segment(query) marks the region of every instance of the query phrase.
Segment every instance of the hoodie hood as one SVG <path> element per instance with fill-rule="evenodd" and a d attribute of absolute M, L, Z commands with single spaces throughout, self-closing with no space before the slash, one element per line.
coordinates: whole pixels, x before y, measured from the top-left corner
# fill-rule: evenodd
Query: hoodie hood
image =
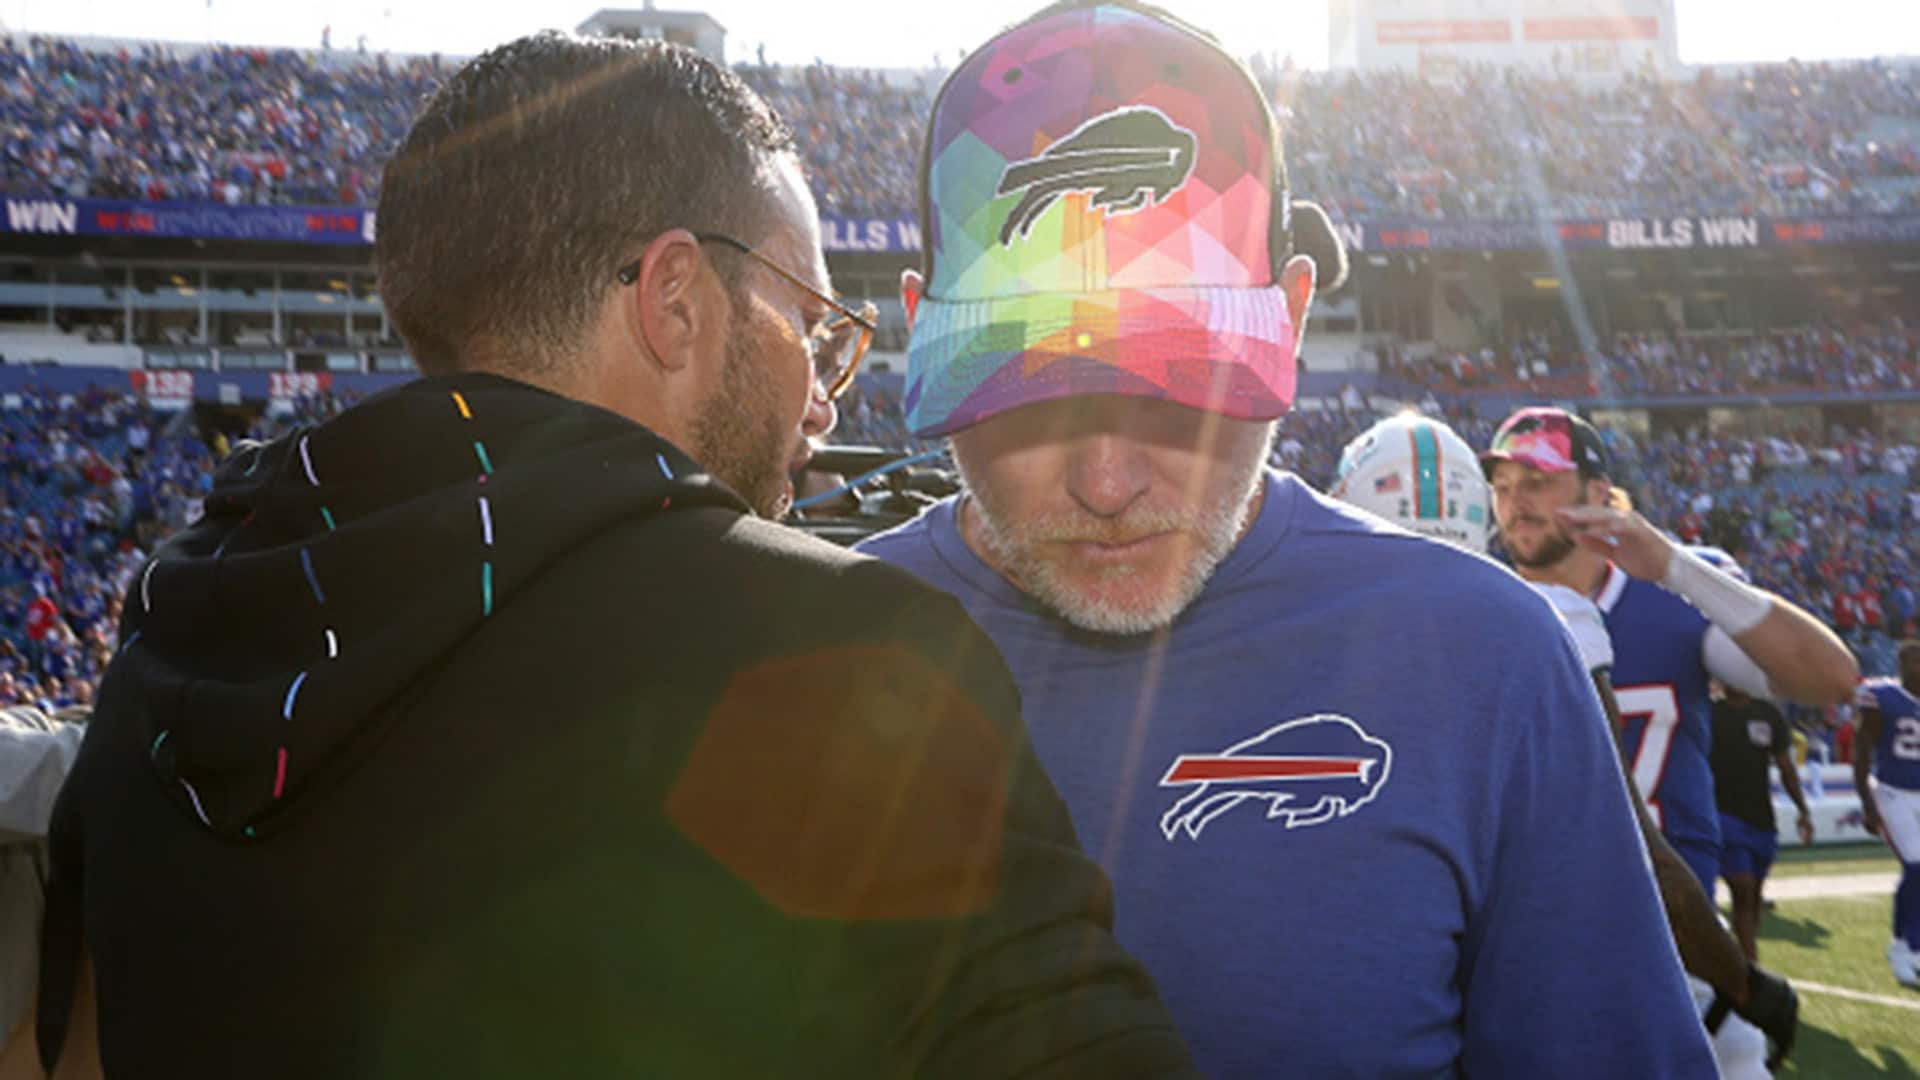
<path fill-rule="evenodd" d="M 403 722 L 405 694 L 482 622 L 498 615 L 545 565 L 610 526 L 639 517 L 705 505 L 747 512 L 745 503 L 665 439 L 613 413 L 496 376 L 467 374 L 418 380 L 375 397 L 324 423 L 268 444 L 242 445 L 218 470 L 203 520 L 163 546 L 132 583 L 121 627 L 122 650 L 109 675 L 143 716 L 153 769 L 180 811 L 223 838 L 261 840 L 352 766 L 388 722 Z"/>

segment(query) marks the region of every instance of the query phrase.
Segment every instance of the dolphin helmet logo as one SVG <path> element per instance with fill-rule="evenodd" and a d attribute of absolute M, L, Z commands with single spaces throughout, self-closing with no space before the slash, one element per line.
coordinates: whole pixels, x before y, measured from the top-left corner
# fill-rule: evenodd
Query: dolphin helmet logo
<path fill-rule="evenodd" d="M 1024 239 L 1037 219 L 1064 194 L 1079 191 L 1091 193 L 1090 206 L 1113 213 L 1136 211 L 1165 199 L 1185 184 L 1194 166 L 1196 139 L 1192 132 L 1173 123 L 1163 112 L 1150 106 L 1127 106 L 1096 116 L 1030 158 L 1009 163 L 998 184 L 996 196 L 1024 192 L 1000 228 L 1000 244 L 1009 247 L 1016 232 Z"/>
<path fill-rule="evenodd" d="M 1182 831 L 1195 840 L 1207 824 L 1243 802 L 1265 802 L 1267 819 L 1280 819 L 1288 829 L 1315 825 L 1352 814 L 1377 796 L 1389 777 L 1392 760 L 1391 745 L 1372 736 L 1349 718 L 1334 714 L 1318 714 L 1281 723 L 1218 754 L 1181 754 L 1160 782 L 1162 787 L 1191 787 L 1161 818 L 1162 833 L 1172 842 Z"/>

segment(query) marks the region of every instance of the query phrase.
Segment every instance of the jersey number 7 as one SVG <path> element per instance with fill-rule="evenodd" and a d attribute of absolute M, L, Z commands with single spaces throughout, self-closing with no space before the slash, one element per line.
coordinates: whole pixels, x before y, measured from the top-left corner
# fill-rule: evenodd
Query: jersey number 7
<path fill-rule="evenodd" d="M 1674 688 L 1666 683 L 1616 688 L 1615 693 L 1623 722 L 1643 718 L 1646 722 L 1638 750 L 1633 759 L 1630 775 L 1656 825 L 1664 828 L 1663 812 L 1657 794 L 1672 748 L 1680 717 L 1680 713 Z"/>

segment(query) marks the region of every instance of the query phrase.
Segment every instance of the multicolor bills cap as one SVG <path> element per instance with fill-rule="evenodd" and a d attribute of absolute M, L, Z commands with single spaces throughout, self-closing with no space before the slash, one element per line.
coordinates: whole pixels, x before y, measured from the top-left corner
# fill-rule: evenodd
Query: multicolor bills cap
<path fill-rule="evenodd" d="M 1489 475 L 1500 461 L 1513 461 L 1550 473 L 1563 473 L 1579 469 L 1596 476 L 1609 476 L 1608 456 L 1598 431 L 1584 420 L 1559 408 L 1535 407 L 1521 410 L 1509 417 L 1497 430 L 1488 451 L 1480 456 L 1483 469 Z"/>
<path fill-rule="evenodd" d="M 1275 275 L 1288 250 L 1289 204 L 1273 114 L 1246 69 L 1201 33 L 1149 10 L 1118 2 L 1057 5 L 998 36 L 962 62 L 937 97 L 922 158 L 922 218 L 928 281 L 915 313 L 904 402 L 910 427 L 921 437 L 944 435 L 1016 407 L 1073 395 L 1120 394 L 1157 398 L 1242 419 L 1277 419 L 1292 405 L 1297 333 Z"/>

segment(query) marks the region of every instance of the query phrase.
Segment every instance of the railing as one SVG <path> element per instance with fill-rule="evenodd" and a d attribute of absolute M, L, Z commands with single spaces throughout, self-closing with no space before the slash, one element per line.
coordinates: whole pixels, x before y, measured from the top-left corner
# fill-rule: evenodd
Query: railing
<path fill-rule="evenodd" d="M 287 371 L 384 374 L 391 375 L 411 374 L 417 370 L 409 355 L 402 350 L 386 349 L 363 350 L 344 347 L 312 347 L 270 348 L 255 346 L 178 346 L 157 345 L 144 347 L 144 366 L 151 370 L 226 371 Z"/>

